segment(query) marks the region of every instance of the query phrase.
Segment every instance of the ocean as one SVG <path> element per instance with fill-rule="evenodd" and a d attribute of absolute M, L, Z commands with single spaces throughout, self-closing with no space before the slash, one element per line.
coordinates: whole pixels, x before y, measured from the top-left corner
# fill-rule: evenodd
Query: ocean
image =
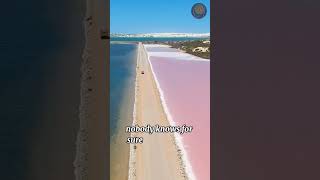
<path fill-rule="evenodd" d="M 125 133 L 125 126 L 132 125 L 133 116 L 133 112 L 135 88 L 135 76 L 137 44 L 131 43 L 111 43 L 110 48 L 110 119 L 109 124 L 111 134 L 110 135 L 110 155 L 111 163 L 110 161 L 111 168 L 110 172 L 111 174 L 111 179 L 122 180 L 127 179 L 128 166 L 129 158 L 129 146 L 126 142 L 126 138 L 131 135 Z"/>
<path fill-rule="evenodd" d="M 71 180 L 75 179 L 73 163 L 76 150 L 76 137 L 79 125 L 78 112 L 80 97 L 80 67 L 84 45 L 83 19 L 85 12 L 85 1 L 66 1 L 62 0 L 48 1 L 33 0 L 18 2 L 10 1 L 6 2 L 1 11 L 2 15 L 8 17 L 3 19 L 0 31 L 1 36 L 0 45 L 0 124 L 0 180 L 49 180 L 66 179 Z"/>

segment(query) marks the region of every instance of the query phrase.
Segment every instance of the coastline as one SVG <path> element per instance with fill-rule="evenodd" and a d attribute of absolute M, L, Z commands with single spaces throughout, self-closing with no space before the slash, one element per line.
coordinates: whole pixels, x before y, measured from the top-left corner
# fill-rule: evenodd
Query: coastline
<path fill-rule="evenodd" d="M 186 150 L 185 150 L 182 138 L 179 134 L 175 133 L 174 132 L 175 142 L 178 150 L 179 150 L 182 161 L 182 164 L 185 169 L 184 170 L 186 173 L 189 180 L 194 180 L 196 179 L 192 169 L 192 166 L 188 157 Z M 148 53 L 147 52 L 148 58 L 148 60 L 150 65 L 151 71 L 153 75 L 155 83 L 159 92 L 159 96 L 161 100 L 161 103 L 167 118 L 169 122 L 170 126 L 176 126 L 176 124 L 173 119 L 171 115 L 165 100 L 163 91 L 160 86 L 160 84 L 154 71 L 151 63 L 149 57 Z"/>
<path fill-rule="evenodd" d="M 83 50 L 81 69 L 80 103 L 79 108 L 79 115 L 80 125 L 76 142 L 77 150 L 74 162 L 74 173 L 76 177 L 76 180 L 101 179 L 107 178 L 108 171 L 107 167 L 107 163 L 109 160 L 107 154 L 109 151 L 108 147 L 109 141 L 107 137 L 108 128 L 107 119 L 108 110 L 107 107 L 109 99 L 107 93 L 107 78 L 109 73 L 107 61 L 106 61 L 109 48 L 109 43 L 100 38 L 100 29 L 106 27 L 108 20 L 104 14 L 105 10 L 109 6 L 95 0 L 87 0 L 87 4 L 86 15 L 83 22 L 85 31 L 85 46 Z"/>
<path fill-rule="evenodd" d="M 187 172 L 191 178 L 204 179 L 208 179 L 210 174 L 210 154 L 209 149 L 210 135 L 210 105 L 209 98 L 210 94 L 209 90 L 210 80 L 209 73 L 210 75 L 210 61 L 204 61 L 200 58 L 198 60 L 186 54 L 181 52 L 180 57 L 177 57 L 178 54 L 170 54 L 172 49 L 161 48 L 161 45 L 159 49 L 147 48 L 149 56 L 149 60 L 158 86 L 163 99 L 163 105 L 166 109 L 168 114 L 168 118 L 173 124 L 182 125 L 184 124 L 193 126 L 194 128 L 191 134 L 178 134 L 177 139 L 179 144 L 184 147 L 183 151 L 184 159 L 187 164 L 186 165 Z"/>
<path fill-rule="evenodd" d="M 138 44 L 138 42 L 130 41 L 115 41 L 111 40 L 110 43 L 111 44 Z"/>
<path fill-rule="evenodd" d="M 128 180 L 135 180 L 136 174 L 136 166 L 135 168 L 136 160 L 136 153 L 135 146 L 134 144 L 130 144 L 129 148 L 129 152 L 128 171 Z M 138 93 L 137 95 L 138 87 L 138 66 L 139 68 L 138 58 L 140 58 L 139 53 L 139 44 L 138 46 L 136 60 L 136 64 L 135 73 L 136 75 L 134 89 L 134 99 L 132 119 L 132 126 L 134 126 L 136 125 L 137 117 L 137 99 Z M 136 134 L 131 132 L 130 137 L 135 137 Z"/>
<path fill-rule="evenodd" d="M 111 136 L 110 145 L 110 179 L 121 180 L 128 180 L 129 159 L 130 157 L 130 145 L 125 142 L 129 134 L 125 132 L 125 127 L 131 125 L 133 120 L 132 114 L 134 111 L 135 91 L 136 81 L 136 63 L 134 63 L 134 67 L 132 67 L 132 73 L 134 74 L 132 78 L 126 80 L 124 89 L 123 93 L 123 98 L 120 104 L 119 118 L 117 121 L 118 126 L 117 126 L 115 134 Z M 136 50 L 133 61 L 136 62 L 137 54 L 137 50 Z"/>
<path fill-rule="evenodd" d="M 189 179 L 186 174 L 180 150 L 177 146 L 174 135 L 168 134 L 155 134 L 151 135 L 138 133 L 131 133 L 132 137 L 138 136 L 143 137 L 144 141 L 143 144 L 130 144 L 129 180 L 140 179 L 138 180 L 149 179 L 176 179 L 174 180 L 183 179 Z M 144 125 L 148 124 L 153 125 L 157 124 L 162 125 L 169 125 L 167 118 L 162 105 L 158 89 L 151 71 L 150 65 L 148 61 L 148 57 L 141 42 L 139 44 L 137 63 L 136 84 L 136 95 L 134 116 L 135 118 L 134 125 Z M 140 73 L 141 69 L 145 71 L 145 75 Z M 161 172 L 157 171 L 159 169 L 163 170 Z M 144 169 L 148 166 L 148 170 Z"/>
<path fill-rule="evenodd" d="M 77 146 L 76 152 L 76 156 L 74 162 L 74 167 L 75 167 L 74 171 L 76 178 L 76 180 L 87 180 L 88 178 L 88 120 L 89 116 L 87 111 L 88 107 L 88 102 L 90 98 L 88 97 L 87 90 L 89 86 L 87 81 L 89 77 L 91 77 L 88 70 L 87 71 L 88 65 L 89 56 L 88 49 L 88 35 L 90 26 L 89 26 L 88 22 L 84 20 L 83 22 L 85 31 L 85 47 L 83 51 L 81 67 L 80 72 L 81 72 L 80 91 L 79 119 L 80 123 L 80 124 L 77 136 L 76 146 Z"/>
<path fill-rule="evenodd" d="M 130 106 L 132 105 L 131 101 L 134 101 L 133 96 L 134 96 L 134 92 L 130 92 L 130 90 L 126 90 L 128 91 L 123 93 L 125 97 L 121 103 L 121 109 L 119 113 L 119 119 L 121 119 L 118 123 L 117 131 L 113 137 L 111 137 L 110 144 L 110 179 L 119 180 L 127 180 L 128 178 L 128 174 L 126 171 L 129 167 L 130 149 L 130 145 L 125 143 L 127 137 L 127 133 L 125 131 L 125 126 L 129 126 L 132 119 L 132 113 L 134 110 L 134 108 Z"/>

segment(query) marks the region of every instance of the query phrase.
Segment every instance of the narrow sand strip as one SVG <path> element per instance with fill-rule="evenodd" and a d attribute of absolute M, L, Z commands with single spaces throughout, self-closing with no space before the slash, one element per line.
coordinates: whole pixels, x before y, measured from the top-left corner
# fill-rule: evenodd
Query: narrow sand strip
<path fill-rule="evenodd" d="M 181 135 L 177 135 L 177 145 L 184 145 L 181 149 L 186 170 L 188 177 L 192 179 L 196 178 L 202 180 L 210 179 L 210 61 L 192 61 L 183 58 L 187 55 L 182 53 L 176 54 L 181 56 L 180 58 L 164 56 L 171 52 L 173 50 L 160 47 L 151 48 L 147 48 L 147 52 L 149 56 L 149 62 L 161 95 L 164 108 L 170 123 L 180 125 L 184 124 L 193 126 L 193 132 Z M 154 52 L 159 52 L 163 54 L 159 56 L 151 56 L 149 55 Z"/>
<path fill-rule="evenodd" d="M 87 0 L 86 16 L 84 19 L 84 26 L 86 43 L 83 51 L 81 71 L 81 88 L 80 92 L 81 100 L 79 108 L 79 114 L 80 126 L 77 139 L 77 151 L 74 163 L 76 180 L 89 180 L 108 179 L 109 170 L 107 167 L 109 149 L 107 136 L 108 128 L 107 119 L 108 101 L 109 101 L 107 93 L 107 79 L 109 72 L 107 66 L 107 58 L 109 49 L 109 45 L 108 41 L 101 39 L 100 29 L 105 29 L 109 19 L 105 14 L 109 4 L 105 1 L 93 0 Z"/>
<path fill-rule="evenodd" d="M 185 172 L 182 160 L 180 154 L 176 145 L 174 135 L 169 133 L 155 133 L 151 135 L 142 133 L 137 133 L 136 136 L 143 137 L 143 144 L 137 144 L 133 154 L 135 158 L 130 160 L 131 163 L 134 162 L 129 171 L 129 177 L 141 180 L 177 180 L 188 179 L 185 176 Z M 136 123 L 140 126 L 149 124 L 154 125 L 158 124 L 164 126 L 169 126 L 169 123 L 167 119 L 161 103 L 160 95 L 154 80 L 146 52 L 142 44 L 139 42 L 138 56 L 136 95 L 135 111 Z M 144 74 L 140 73 L 144 70 Z"/>

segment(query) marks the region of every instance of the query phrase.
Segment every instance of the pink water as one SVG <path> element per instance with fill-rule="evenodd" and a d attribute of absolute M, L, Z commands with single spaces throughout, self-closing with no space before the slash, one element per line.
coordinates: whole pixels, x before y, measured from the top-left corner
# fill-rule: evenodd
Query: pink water
<path fill-rule="evenodd" d="M 185 124 L 189 126 L 193 126 L 193 130 L 191 133 L 182 135 L 183 141 L 183 145 L 186 151 L 192 167 L 194 174 L 198 180 L 210 180 L 210 61 L 195 61 L 176 59 L 172 57 L 161 57 L 151 56 L 150 59 L 151 64 L 157 79 L 163 92 L 165 101 L 173 120 L 177 125 L 181 125 Z"/>

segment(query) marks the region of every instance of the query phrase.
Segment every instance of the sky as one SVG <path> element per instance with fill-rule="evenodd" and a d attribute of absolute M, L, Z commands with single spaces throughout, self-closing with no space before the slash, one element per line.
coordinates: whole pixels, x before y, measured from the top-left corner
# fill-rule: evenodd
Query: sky
<path fill-rule="evenodd" d="M 182 33 L 210 33 L 210 0 L 110 0 L 110 25 L 111 33 L 163 33 L 167 32 Z M 199 2 L 203 3 L 207 8 L 207 15 L 201 19 L 197 19 L 193 17 L 191 13 L 191 9 L 194 4 Z"/>

